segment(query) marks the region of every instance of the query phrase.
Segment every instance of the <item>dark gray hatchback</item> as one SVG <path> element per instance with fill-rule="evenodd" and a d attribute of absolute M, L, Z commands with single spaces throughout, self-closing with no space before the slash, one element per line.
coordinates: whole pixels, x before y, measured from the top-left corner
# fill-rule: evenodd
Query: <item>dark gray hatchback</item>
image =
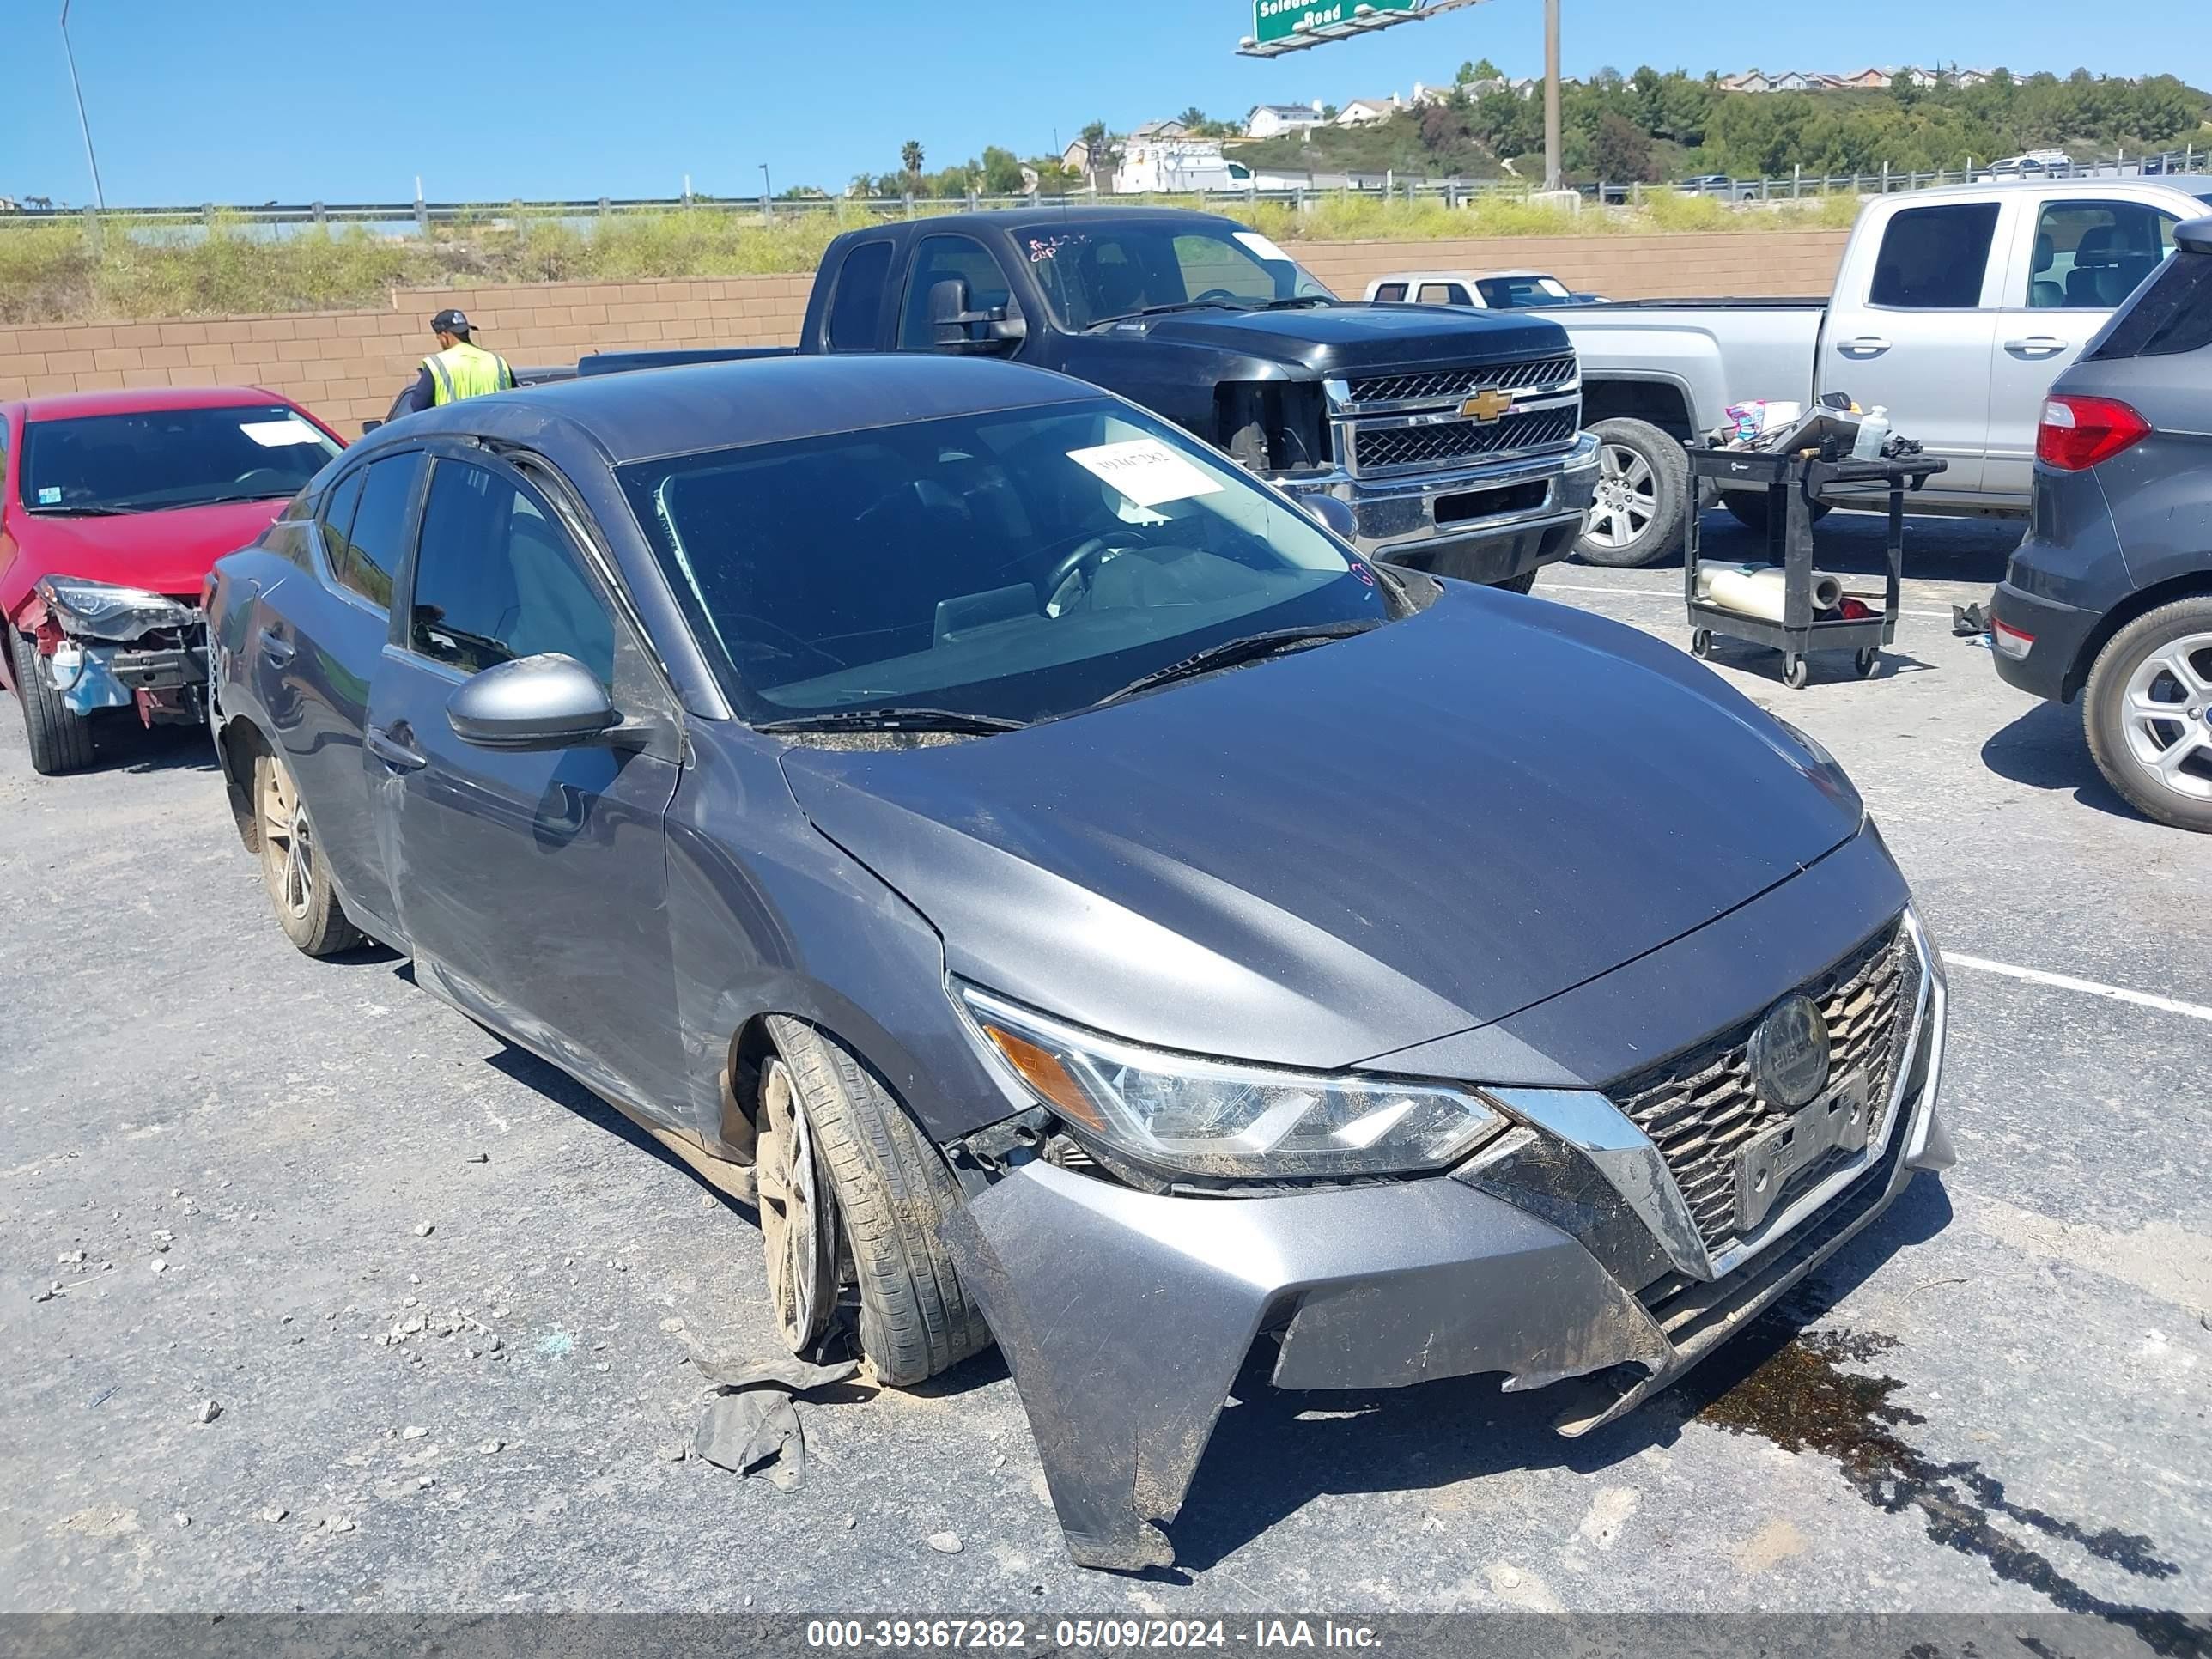
<path fill-rule="evenodd" d="M 1996 672 L 2013 685 L 2057 702 L 2082 696 L 2085 733 L 2096 763 L 2112 785 L 2147 815 L 2176 827 L 2212 832 L 2212 217 L 2179 226 L 2174 255 L 2140 287 L 2051 386 L 2039 432 L 2032 520 L 1990 607 Z"/>
<path fill-rule="evenodd" d="M 1233 1379 L 1257 1346 L 1285 1388 L 1386 1387 L 1488 1372 L 1516 1389 L 1583 1378 L 1561 1426 L 1593 1428 L 1681 1373 L 1949 1156 L 1934 1111 L 1945 1022 L 1942 973 L 1895 866 L 1833 759 L 1669 646 L 1573 609 L 1371 565 L 1222 453 L 1079 381 L 999 362 L 830 356 L 609 376 L 485 397 L 398 421 L 328 467 L 264 540 L 219 565 L 210 611 L 216 732 L 240 820 L 286 933 L 313 955 L 371 936 L 412 955 L 422 985 L 582 1080 L 727 1189 L 757 1200 L 774 1321 L 785 1343 L 811 1351 L 848 1322 L 882 1382 L 915 1383 L 996 1340 L 1009 1360 L 1075 1559 L 1127 1569 L 1169 1560 L 1165 1535 Z"/>

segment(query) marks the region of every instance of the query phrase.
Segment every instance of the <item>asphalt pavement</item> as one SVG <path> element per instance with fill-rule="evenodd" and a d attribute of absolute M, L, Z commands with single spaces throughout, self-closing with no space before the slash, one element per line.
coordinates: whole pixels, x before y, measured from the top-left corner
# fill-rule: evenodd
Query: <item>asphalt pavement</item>
<path fill-rule="evenodd" d="M 1228 1407 L 1174 1532 L 1182 1566 L 1143 1580 L 1082 1571 L 1065 1559 L 1015 1391 L 994 1354 L 908 1395 L 856 1390 L 802 1407 L 810 1475 L 794 1492 L 684 1456 L 702 1394 L 686 1344 L 741 1359 L 776 1352 L 750 1213 L 712 1193 L 579 1087 L 432 1000 L 389 953 L 310 963 L 277 932 L 198 732 L 123 733 L 85 776 L 33 777 L 12 707 L 0 723 L 0 1042 L 11 1081 L 0 1156 L 0 1610 L 689 1611 L 1793 1610 L 2084 1612 L 2169 1653 L 2212 1595 L 2212 843 L 2138 819 L 2097 777 L 2072 710 L 2042 707 L 1997 682 L 1986 651 L 1951 635 L 1949 605 L 1988 594 L 2016 529 L 1917 523 L 1905 619 L 1883 672 L 1863 683 L 1837 658 L 1790 692 L 1770 653 L 1723 647 L 1717 670 L 1833 749 L 1859 783 L 1953 964 L 1951 1045 L 1942 1108 L 1960 1163 L 1914 1186 L 1793 1301 L 1658 1401 L 1583 1442 L 1551 1435 L 1552 1401 L 1473 1379 L 1370 1396 L 1252 1393 Z M 1678 568 L 1622 573 L 1568 566 L 1547 571 L 1538 597 L 1584 606 L 1685 644 Z M 1872 568 L 1876 523 L 1844 518 L 1826 527 L 1838 566 Z M 1714 518 L 1715 551 L 1749 539 Z"/>

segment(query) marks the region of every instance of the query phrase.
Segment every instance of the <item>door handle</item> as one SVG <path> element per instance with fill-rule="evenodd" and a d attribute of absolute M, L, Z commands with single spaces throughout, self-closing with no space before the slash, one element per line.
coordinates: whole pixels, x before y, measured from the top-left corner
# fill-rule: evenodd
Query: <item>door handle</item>
<path fill-rule="evenodd" d="M 1883 337 L 1866 335 L 1838 342 L 1837 348 L 1841 354 L 1852 356 L 1872 356 L 1880 355 L 1890 349 L 1891 342 Z"/>
<path fill-rule="evenodd" d="M 296 655 L 296 647 L 273 634 L 264 633 L 262 638 L 261 647 L 264 659 L 273 666 L 281 668 L 291 663 Z"/>
<path fill-rule="evenodd" d="M 397 738 L 394 730 L 371 726 L 365 732 L 365 745 L 370 753 L 394 769 L 404 771 L 418 769 L 428 764 L 428 757 Z"/>
<path fill-rule="evenodd" d="M 2069 343 L 2059 337 L 2047 335 L 2035 335 L 2003 342 L 2006 351 L 2032 356 L 2049 356 L 2063 351 Z"/>

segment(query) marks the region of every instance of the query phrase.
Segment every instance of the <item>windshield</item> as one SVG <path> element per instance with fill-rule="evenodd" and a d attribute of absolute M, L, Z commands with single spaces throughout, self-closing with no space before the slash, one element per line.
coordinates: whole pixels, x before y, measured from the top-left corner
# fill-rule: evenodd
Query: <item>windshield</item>
<path fill-rule="evenodd" d="M 1076 228 L 1050 221 L 1014 229 L 1013 237 L 1063 327 L 1076 330 L 1150 309 L 1206 302 L 1242 308 L 1292 300 L 1332 300 L 1334 296 L 1267 238 L 1237 226 L 1177 222 Z"/>
<path fill-rule="evenodd" d="M 217 501 L 275 499 L 293 496 L 341 447 L 289 405 L 182 409 L 27 422 L 24 430 L 20 495 L 26 508 L 44 513 L 134 512 L 194 506 Z"/>
<path fill-rule="evenodd" d="M 1084 708 L 1146 674 L 1243 635 L 1385 620 L 1392 605 L 1373 570 L 1348 555 L 1290 500 L 1133 410 L 1105 400 L 957 417 L 636 464 L 620 469 L 625 491 L 738 708 L 756 722 L 826 711 L 915 706 L 1026 721 Z"/>
<path fill-rule="evenodd" d="M 1557 278 L 1543 276 L 1510 276 L 1480 279 L 1477 285 L 1490 308 L 1522 308 L 1572 304 L 1572 294 Z"/>

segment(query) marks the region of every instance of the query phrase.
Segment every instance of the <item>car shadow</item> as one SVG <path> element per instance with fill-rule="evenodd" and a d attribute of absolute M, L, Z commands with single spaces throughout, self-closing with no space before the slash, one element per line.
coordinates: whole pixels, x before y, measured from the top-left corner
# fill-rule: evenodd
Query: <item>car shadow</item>
<path fill-rule="evenodd" d="M 1684 1425 L 1753 1373 L 1900 1250 L 1930 1238 L 1950 1221 L 1952 1206 L 1938 1178 L 1913 1181 L 1885 1213 L 1769 1311 L 1681 1381 L 1619 1421 L 1579 1439 L 1561 1438 L 1550 1425 L 1573 1384 L 1524 1394 L 1501 1394 L 1496 1376 L 1449 1379 L 1396 1390 L 1322 1393 L 1279 1391 L 1250 1372 L 1221 1416 L 1172 1533 L 1178 1565 L 1163 1575 L 1180 1581 L 1210 1568 L 1318 1498 L 1353 1492 L 1441 1492 L 1470 1480 L 1520 1469 L 1595 1474 L 1678 1438 Z M 1440 1495 L 1435 1507 L 1446 1513 L 1462 1507 L 1460 1499 Z"/>
<path fill-rule="evenodd" d="M 2078 705 L 2040 702 L 1986 739 L 1980 752 L 1984 763 L 1996 775 L 2036 790 L 2070 791 L 2079 805 L 2136 822 L 2149 822 L 2110 786 L 2098 769 L 2087 744 Z"/>
<path fill-rule="evenodd" d="M 1804 690 L 1826 684 L 1858 683 L 1863 678 L 1877 681 L 1931 671 L 1936 665 L 1893 647 L 1884 648 L 1875 673 L 1866 677 L 1858 676 L 1849 653 L 1820 649 L 1809 653 L 1810 677 Z M 1707 662 L 1768 679 L 1779 690 L 1788 690 L 1782 679 L 1782 654 L 1774 649 L 1715 633 Z"/>
<path fill-rule="evenodd" d="M 142 775 L 175 770 L 216 770 L 219 761 L 206 726 L 197 725 L 143 725 L 132 717 L 100 720 L 94 732 L 94 762 L 78 773 L 78 776 L 114 772 Z"/>
<path fill-rule="evenodd" d="M 2021 521 L 1907 515 L 1905 525 L 1905 574 L 1910 579 L 1994 583 L 2002 580 L 2008 559 L 2021 538 Z M 1886 519 L 1881 514 L 1840 511 L 1826 517 L 1814 529 L 1814 552 L 1819 568 L 1838 574 L 1881 578 L 1887 571 Z M 1766 562 L 1764 534 L 1744 527 L 1723 509 L 1710 508 L 1700 518 L 1701 558 L 1729 563 Z M 1680 570 L 1684 550 L 1679 545 L 1643 568 Z"/>

